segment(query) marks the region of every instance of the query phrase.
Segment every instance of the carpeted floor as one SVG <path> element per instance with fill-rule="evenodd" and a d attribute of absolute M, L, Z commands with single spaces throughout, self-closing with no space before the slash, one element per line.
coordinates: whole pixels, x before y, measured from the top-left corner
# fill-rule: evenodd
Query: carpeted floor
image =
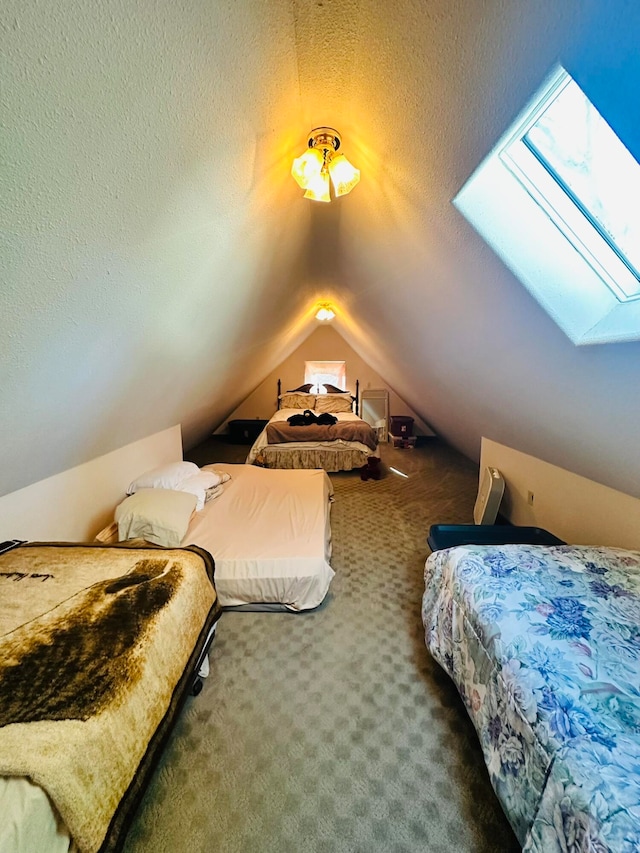
<path fill-rule="evenodd" d="M 356 472 L 332 475 L 336 495 L 332 511 L 334 581 L 325 604 L 310 614 L 224 612 L 211 655 L 211 673 L 200 696 L 190 698 L 129 834 L 125 850 L 130 853 L 392 853 L 412 852 L 509 853 L 519 848 L 491 788 L 474 731 L 454 687 L 425 650 L 420 611 L 429 524 L 470 522 L 477 486 L 477 467 L 437 440 L 411 451 L 382 447 L 383 479 L 363 483 Z M 247 448 L 210 442 L 188 455 L 195 462 L 243 461 Z M 390 464 L 409 474 L 408 480 L 389 472 Z"/>

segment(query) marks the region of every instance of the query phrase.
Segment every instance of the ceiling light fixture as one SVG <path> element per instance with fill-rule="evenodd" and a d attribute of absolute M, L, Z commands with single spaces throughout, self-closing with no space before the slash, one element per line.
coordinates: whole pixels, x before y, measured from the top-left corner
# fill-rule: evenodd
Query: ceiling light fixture
<path fill-rule="evenodd" d="M 293 161 L 291 174 L 302 189 L 306 190 L 304 197 L 318 201 L 331 202 L 330 181 L 333 186 L 335 197 L 349 193 L 360 180 L 360 171 L 353 166 L 344 155 L 336 153 L 341 145 L 341 136 L 334 128 L 320 127 L 310 131 L 308 142 L 308 150 Z"/>
<path fill-rule="evenodd" d="M 317 311 L 315 316 L 319 321 L 328 322 L 332 320 L 335 316 L 335 312 L 332 307 L 330 303 L 320 303 Z"/>

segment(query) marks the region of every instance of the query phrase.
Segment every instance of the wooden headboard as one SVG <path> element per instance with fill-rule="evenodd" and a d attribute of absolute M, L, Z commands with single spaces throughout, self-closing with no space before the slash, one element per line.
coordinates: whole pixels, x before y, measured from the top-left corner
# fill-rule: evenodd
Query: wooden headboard
<path fill-rule="evenodd" d="M 350 396 L 351 398 L 355 414 L 359 417 L 359 380 L 356 380 L 356 387 L 355 394 Z M 280 409 L 280 399 L 282 391 L 281 388 L 281 379 L 279 378 L 277 382 L 277 408 Z"/>

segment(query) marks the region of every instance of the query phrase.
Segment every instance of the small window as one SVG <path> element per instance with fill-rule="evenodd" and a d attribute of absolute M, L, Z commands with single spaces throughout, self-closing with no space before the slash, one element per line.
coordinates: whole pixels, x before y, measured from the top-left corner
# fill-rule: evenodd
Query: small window
<path fill-rule="evenodd" d="M 305 383 L 314 383 L 310 393 L 325 393 L 325 383 L 328 383 L 342 390 L 346 390 L 346 362 L 342 361 L 305 361 Z"/>

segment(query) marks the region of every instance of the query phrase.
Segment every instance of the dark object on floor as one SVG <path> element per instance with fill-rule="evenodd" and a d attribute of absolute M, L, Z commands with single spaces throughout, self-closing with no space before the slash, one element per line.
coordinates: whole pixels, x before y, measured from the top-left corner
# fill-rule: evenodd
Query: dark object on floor
<path fill-rule="evenodd" d="M 390 416 L 390 433 L 394 436 L 405 438 L 412 436 L 413 430 L 414 418 L 407 416 Z"/>
<path fill-rule="evenodd" d="M 379 457 L 369 456 L 366 464 L 361 469 L 361 480 L 366 481 L 369 479 L 379 480 L 381 476 L 380 461 L 381 461 Z"/>
<path fill-rule="evenodd" d="M 405 437 L 393 435 L 392 433 L 389 433 L 389 440 L 392 444 L 394 448 L 407 449 L 413 448 L 416 446 L 417 438 L 414 436 L 409 436 Z"/>
<path fill-rule="evenodd" d="M 267 420 L 257 419 L 238 419 L 229 421 L 228 425 L 229 437 L 230 442 L 236 444 L 252 444 L 267 424 Z"/>
<path fill-rule="evenodd" d="M 427 543 L 432 552 L 466 544 L 489 545 L 518 544 L 553 545 L 563 545 L 567 543 L 540 527 L 518 526 L 508 525 L 431 525 L 427 539 Z"/>

